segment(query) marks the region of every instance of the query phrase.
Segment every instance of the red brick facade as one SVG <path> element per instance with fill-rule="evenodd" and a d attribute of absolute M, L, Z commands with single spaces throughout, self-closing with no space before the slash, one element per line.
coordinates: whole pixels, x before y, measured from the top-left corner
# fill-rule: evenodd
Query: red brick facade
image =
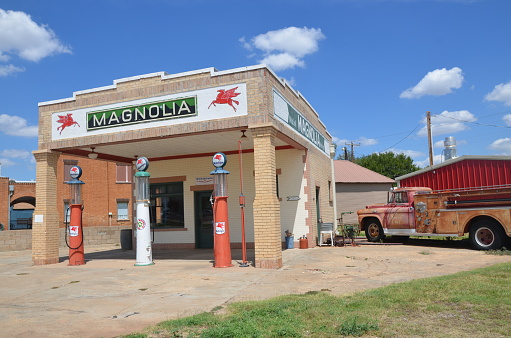
<path fill-rule="evenodd" d="M 0 222 L 3 226 L 4 230 L 9 230 L 9 212 L 11 205 L 16 209 L 33 209 L 35 206 L 35 200 L 36 186 L 35 182 L 18 182 L 10 180 L 8 177 L 0 177 Z"/>

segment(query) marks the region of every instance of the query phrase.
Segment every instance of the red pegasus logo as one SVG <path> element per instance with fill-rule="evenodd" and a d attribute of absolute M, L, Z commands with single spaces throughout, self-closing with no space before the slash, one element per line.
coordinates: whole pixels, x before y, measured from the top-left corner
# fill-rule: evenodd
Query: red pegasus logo
<path fill-rule="evenodd" d="M 222 160 L 222 155 L 218 154 L 214 156 L 214 159 L 217 160 Z"/>
<path fill-rule="evenodd" d="M 75 125 L 78 125 L 79 128 L 81 126 L 72 118 L 72 114 L 70 113 L 66 114 L 68 115 L 62 115 L 64 116 L 59 115 L 59 120 L 58 118 L 57 123 L 61 123 L 61 124 L 58 128 L 57 126 L 57 131 L 61 130 L 60 131 L 60 135 L 61 134 L 63 130 L 67 127 Z"/>
<path fill-rule="evenodd" d="M 237 87 L 227 90 L 221 89 L 217 91 L 219 93 L 214 101 L 213 100 L 208 108 L 209 109 L 212 105 L 216 107 L 216 104 L 227 104 L 231 106 L 234 110 L 236 113 L 236 109 L 233 103 L 234 103 L 239 106 L 239 102 L 231 98 L 233 98 L 241 94 L 242 93 L 235 93 L 235 92 L 238 87 Z"/>

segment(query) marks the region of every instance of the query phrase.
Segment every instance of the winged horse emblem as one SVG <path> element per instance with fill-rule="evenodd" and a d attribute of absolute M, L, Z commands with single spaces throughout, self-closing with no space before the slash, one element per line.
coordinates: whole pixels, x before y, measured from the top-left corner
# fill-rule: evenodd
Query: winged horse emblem
<path fill-rule="evenodd" d="M 238 93 L 234 92 L 236 91 L 238 87 L 236 87 L 231 89 L 225 90 L 226 89 L 221 89 L 217 91 L 218 93 L 216 99 L 212 101 L 208 108 L 209 109 L 212 105 L 216 107 L 216 104 L 227 104 L 231 106 L 234 110 L 236 113 L 237 109 L 233 104 L 234 103 L 239 106 L 239 101 L 234 100 L 233 98 L 241 94 L 242 93 Z"/>
<path fill-rule="evenodd" d="M 58 115 L 58 118 L 57 123 L 61 123 L 61 124 L 58 128 L 57 126 L 57 131 L 61 130 L 60 131 L 60 135 L 61 134 L 63 130 L 67 127 L 75 125 L 78 125 L 79 128 L 81 126 L 75 121 L 74 120 L 71 113 L 66 114 L 68 115 Z"/>

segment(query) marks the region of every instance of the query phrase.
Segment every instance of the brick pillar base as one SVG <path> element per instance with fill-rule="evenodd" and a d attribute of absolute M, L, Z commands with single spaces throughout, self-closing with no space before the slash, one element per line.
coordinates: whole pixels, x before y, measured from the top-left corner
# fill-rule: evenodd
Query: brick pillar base
<path fill-rule="evenodd" d="M 60 154 L 49 150 L 39 150 L 33 152 L 37 164 L 36 175 L 36 207 L 34 211 L 32 233 L 32 260 L 34 265 L 54 264 L 59 262 L 59 214 L 57 208 L 57 162 Z"/>
<path fill-rule="evenodd" d="M 255 259 L 255 266 L 261 268 L 266 268 L 277 269 L 282 267 L 282 248 L 280 218 L 280 203 L 276 194 L 276 173 L 275 152 L 274 139 L 277 132 L 271 127 L 264 127 L 262 128 L 256 128 L 251 130 L 254 141 L 255 183 L 256 192 L 253 206 L 254 214 Z"/>

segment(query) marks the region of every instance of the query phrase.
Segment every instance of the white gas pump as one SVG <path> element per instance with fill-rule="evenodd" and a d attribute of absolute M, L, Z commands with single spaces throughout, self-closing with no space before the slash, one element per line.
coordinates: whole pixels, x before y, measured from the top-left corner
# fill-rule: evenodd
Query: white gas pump
<path fill-rule="evenodd" d="M 135 175 L 135 189 L 136 211 L 136 261 L 135 266 L 142 266 L 153 265 L 150 227 L 150 219 L 149 206 L 150 200 L 149 179 L 150 175 L 147 171 L 149 164 L 147 158 L 143 157 L 137 158 L 136 167 L 138 171 Z"/>

